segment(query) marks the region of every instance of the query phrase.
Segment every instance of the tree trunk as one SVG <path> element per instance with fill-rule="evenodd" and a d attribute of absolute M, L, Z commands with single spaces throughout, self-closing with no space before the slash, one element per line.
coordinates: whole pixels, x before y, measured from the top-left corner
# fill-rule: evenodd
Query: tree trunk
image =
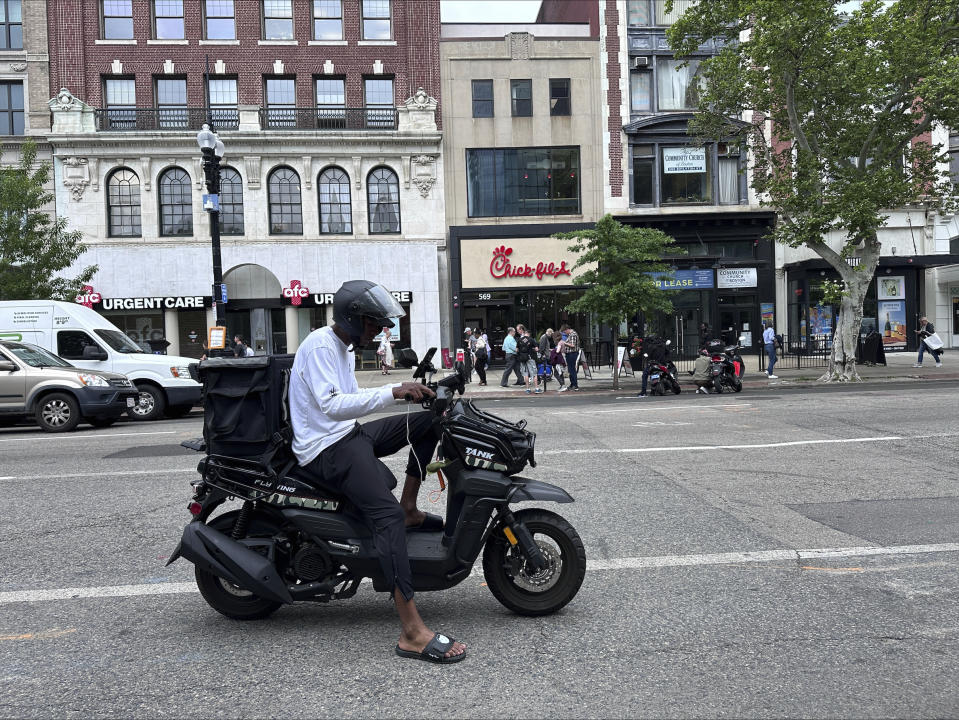
<path fill-rule="evenodd" d="M 837 320 L 827 371 L 819 378 L 819 382 L 862 382 L 856 366 L 856 352 L 862 317 L 864 299 L 878 263 L 878 242 L 873 238 L 866 241 L 867 251 L 863 256 L 862 266 L 855 269 L 848 266 L 836 267 L 843 279 L 844 291 Z"/>
<path fill-rule="evenodd" d="M 619 322 L 612 328 L 611 333 L 610 345 L 612 356 L 613 380 L 613 390 L 619 390 L 619 371 L 616 365 L 616 359 L 618 355 L 618 343 L 617 343 L 619 328 Z M 597 358 L 597 363 L 599 359 Z"/>

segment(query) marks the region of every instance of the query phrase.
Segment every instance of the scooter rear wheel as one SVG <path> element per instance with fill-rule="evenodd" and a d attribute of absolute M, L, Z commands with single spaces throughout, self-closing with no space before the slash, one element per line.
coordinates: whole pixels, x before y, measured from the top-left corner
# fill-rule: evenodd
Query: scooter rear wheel
<path fill-rule="evenodd" d="M 199 568 L 195 568 L 195 578 L 200 594 L 213 609 L 230 618 L 242 621 L 263 619 L 268 616 L 281 606 L 280 602 L 266 600 L 226 580 Z M 246 537 L 270 537 L 278 531 L 272 524 L 253 515 Z M 226 534 L 231 532 L 239 511 L 233 511 L 219 516 L 208 523 L 210 527 Z"/>
<path fill-rule="evenodd" d="M 494 531 L 487 540 L 483 555 L 483 568 L 488 587 L 499 602 L 517 614 L 529 616 L 538 616 L 550 614 L 565 606 L 577 593 L 584 579 L 586 567 L 585 551 L 581 538 L 569 522 L 557 514 L 545 510 L 531 509 L 514 513 L 516 520 L 525 525 L 542 551 L 548 565 L 541 573 L 531 574 L 526 570 L 526 562 L 519 548 L 510 545 L 501 529 Z"/>

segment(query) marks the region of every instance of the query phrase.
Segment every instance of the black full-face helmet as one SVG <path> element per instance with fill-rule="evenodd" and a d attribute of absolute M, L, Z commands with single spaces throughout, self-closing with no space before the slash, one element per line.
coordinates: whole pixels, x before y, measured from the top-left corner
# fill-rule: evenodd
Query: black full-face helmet
<path fill-rule="evenodd" d="M 358 345 L 364 330 L 364 318 L 369 318 L 379 327 L 396 327 L 392 318 L 404 317 L 406 313 L 388 290 L 379 284 L 363 280 L 346 281 L 335 294 L 333 300 L 333 316 L 335 323 L 347 331 L 354 345 Z"/>

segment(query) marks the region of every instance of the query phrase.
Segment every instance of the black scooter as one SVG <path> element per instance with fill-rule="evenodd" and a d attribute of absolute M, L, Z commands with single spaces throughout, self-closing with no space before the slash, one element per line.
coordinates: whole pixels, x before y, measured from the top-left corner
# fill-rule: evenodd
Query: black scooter
<path fill-rule="evenodd" d="M 648 353 L 644 353 L 644 357 L 650 365 L 648 378 L 650 394 L 662 396 L 668 391 L 677 394 L 681 394 L 681 387 L 678 380 L 678 374 L 674 363 L 668 359 L 664 362 L 650 361 Z M 665 340 L 667 356 L 672 340 Z"/>
<path fill-rule="evenodd" d="M 744 346 L 738 344 L 724 347 L 720 350 L 713 341 L 708 348 L 711 359 L 710 375 L 713 387 L 717 393 L 722 393 L 726 389 L 731 389 L 737 393 L 742 391 L 742 382 L 745 372 L 745 366 L 740 353 Z M 740 343 L 744 338 L 740 337 Z"/>
<path fill-rule="evenodd" d="M 434 390 L 437 397 L 423 403 L 440 427 L 439 459 L 427 468 L 449 484 L 445 530 L 406 534 L 415 591 L 450 589 L 468 577 L 482 550 L 484 575 L 489 589 L 504 606 L 521 615 L 546 615 L 563 607 L 576 595 L 583 581 L 586 567 L 584 546 L 576 530 L 559 514 L 536 508 L 513 511 L 512 504 L 528 501 L 570 503 L 574 498 L 557 486 L 517 475 L 528 464 L 534 468 L 535 434 L 525 429 L 525 420 L 514 423 L 477 409 L 472 400 L 456 399 L 455 392 L 463 393 L 465 374 L 461 362 L 455 374 L 433 383 L 432 347 L 421 362 L 410 348 L 397 351 L 398 365 L 417 368 L 413 376 Z M 200 479 L 193 481 L 194 495 L 188 509 L 193 516 L 168 564 L 182 557 L 194 563 L 198 590 L 211 607 L 230 618 L 249 620 L 266 617 L 282 605 L 300 601 L 324 602 L 354 596 L 362 579 L 371 577 L 375 591 L 388 591 L 369 529 L 346 499 L 331 493 L 298 467 L 279 476 L 253 461 L 208 454 L 199 464 Z M 212 517 L 213 511 L 232 498 L 242 501 L 242 508 Z M 203 451 L 202 440 L 183 444 Z"/>

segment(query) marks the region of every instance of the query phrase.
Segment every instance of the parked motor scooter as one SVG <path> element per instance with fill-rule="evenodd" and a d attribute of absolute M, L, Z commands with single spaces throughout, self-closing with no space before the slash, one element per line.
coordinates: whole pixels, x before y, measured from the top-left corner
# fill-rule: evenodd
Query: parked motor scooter
<path fill-rule="evenodd" d="M 710 375 L 712 386 L 717 393 L 721 393 L 726 389 L 731 389 L 735 392 L 742 392 L 742 379 L 745 373 L 745 365 L 740 354 L 743 346 L 738 344 L 724 347 L 721 351 L 714 340 L 708 348 L 710 355 Z M 743 342 L 744 338 L 740 336 L 739 341 Z"/>
<path fill-rule="evenodd" d="M 650 361 L 648 353 L 644 353 L 648 366 L 648 373 L 649 393 L 662 396 L 669 390 L 674 394 L 681 394 L 681 389 L 678 380 L 677 370 L 673 362 L 668 359 L 664 362 Z M 667 355 L 671 344 L 671 340 L 665 341 Z"/>

